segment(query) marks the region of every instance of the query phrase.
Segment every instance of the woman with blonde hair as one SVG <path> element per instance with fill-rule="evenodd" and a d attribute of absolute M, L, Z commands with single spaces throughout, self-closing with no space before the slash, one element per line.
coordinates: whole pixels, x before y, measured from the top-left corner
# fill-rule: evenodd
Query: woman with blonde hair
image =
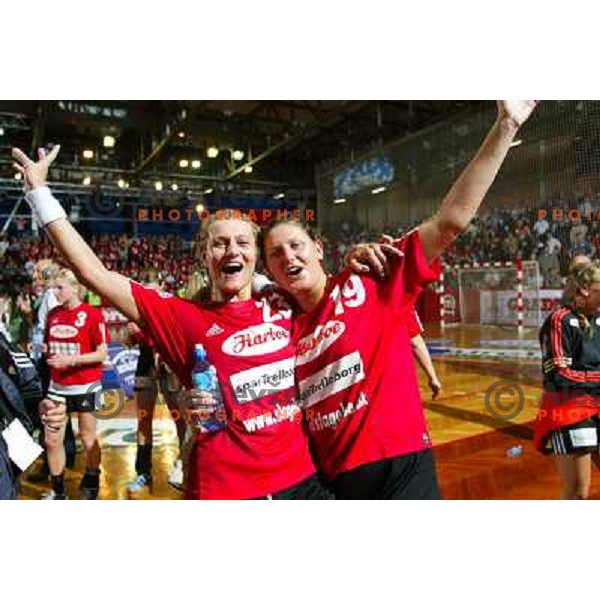
<path fill-rule="evenodd" d="M 56 405 L 66 405 L 65 420 L 57 427 L 45 426 L 45 440 L 53 491 L 45 498 L 55 500 L 66 499 L 64 479 L 65 458 L 64 440 L 65 430 L 70 413 L 77 412 L 79 416 L 79 428 L 85 455 L 86 470 L 80 486 L 82 499 L 96 499 L 98 495 L 101 453 L 96 437 L 96 402 L 101 390 L 102 364 L 107 358 L 107 336 L 105 322 L 101 311 L 84 303 L 85 288 L 79 283 L 72 271 L 62 268 L 56 276 L 55 289 L 59 305 L 48 313 L 46 339 L 50 380 L 47 397 Z"/>
<path fill-rule="evenodd" d="M 547 318 L 540 331 L 544 390 L 535 425 L 534 445 L 542 452 L 556 455 L 558 467 L 562 482 L 561 499 L 586 499 L 589 493 L 592 459 L 597 457 L 600 444 L 600 333 L 600 261 L 589 262 L 573 267 L 570 272 L 562 301 Z"/>
<path fill-rule="evenodd" d="M 37 163 L 17 149 L 13 150 L 16 170 L 22 173 L 28 191 L 26 197 L 38 221 L 81 280 L 101 295 L 148 334 L 154 347 L 170 366 L 185 388 L 193 389 L 192 374 L 198 350 L 204 349 L 216 369 L 223 391 L 224 410 L 218 412 L 218 426 L 209 431 L 200 424 L 191 453 L 186 495 L 189 499 L 305 498 L 328 497 L 319 487 L 295 395 L 293 366 L 294 350 L 291 340 L 291 310 L 279 297 L 253 296 L 251 286 L 258 255 L 255 229 L 251 222 L 229 218 L 203 223 L 202 251 L 212 284 L 211 303 L 200 304 L 164 295 L 106 268 L 68 221 L 65 213 L 46 185 L 47 170 L 59 151 L 58 145 L 47 155 L 40 149 Z"/>
<path fill-rule="evenodd" d="M 50 373 L 44 341 L 47 328 L 47 320 L 50 311 L 59 305 L 55 292 L 55 280 L 61 266 L 52 259 L 45 258 L 39 260 L 35 263 L 32 275 L 32 287 L 36 298 L 32 301 L 26 302 L 27 310 L 31 323 L 30 342 L 28 346 L 30 355 L 41 377 L 43 395 L 46 397 L 50 380 Z M 67 468 L 72 468 L 76 458 L 76 443 L 71 421 L 68 419 L 64 440 Z M 27 477 L 28 481 L 35 483 L 48 481 L 49 473 L 46 454 L 44 454 L 43 462 L 38 470 L 30 472 Z M 34 418 L 37 427 L 43 432 L 43 427 L 37 413 Z"/>

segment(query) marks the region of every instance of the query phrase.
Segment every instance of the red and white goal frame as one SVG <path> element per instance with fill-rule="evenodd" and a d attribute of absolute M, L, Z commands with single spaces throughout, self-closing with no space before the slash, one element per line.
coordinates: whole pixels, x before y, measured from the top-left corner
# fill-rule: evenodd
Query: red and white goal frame
<path fill-rule="evenodd" d="M 539 327 L 546 315 L 561 298 L 561 290 L 541 290 L 538 261 L 524 261 L 519 259 L 513 262 L 462 263 L 453 265 L 445 265 L 440 274 L 435 291 L 438 315 L 433 315 L 443 328 L 450 323 L 474 323 L 494 325 L 513 326 L 521 333 L 525 327 Z M 452 270 L 458 281 L 458 286 L 448 286 L 448 278 Z"/>

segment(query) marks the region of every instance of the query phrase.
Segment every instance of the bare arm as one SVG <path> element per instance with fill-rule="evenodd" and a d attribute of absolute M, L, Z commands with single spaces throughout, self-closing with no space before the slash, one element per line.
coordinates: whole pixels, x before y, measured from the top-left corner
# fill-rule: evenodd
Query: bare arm
<path fill-rule="evenodd" d="M 82 365 L 101 363 L 105 362 L 108 357 L 108 348 L 106 344 L 101 344 L 92 352 L 80 355 L 70 355 L 60 354 L 50 357 L 47 361 L 49 366 L 56 369 L 60 369 Z"/>
<path fill-rule="evenodd" d="M 449 191 L 437 213 L 429 220 L 418 227 L 425 254 L 428 260 L 434 259 L 464 231 L 477 211 L 489 188 L 493 182 L 515 136 L 520 127 L 529 117 L 538 101 L 523 100 L 521 101 L 498 101 L 498 117 L 479 150 Z"/>
<path fill-rule="evenodd" d="M 140 316 L 131 291 L 130 280 L 124 276 L 116 272 L 108 270 L 85 241 L 73 227 L 67 219 L 60 219 L 49 224 L 46 229 L 49 236 L 53 243 L 71 267 L 79 281 L 87 287 L 105 298 L 122 313 L 134 322 L 139 321 Z"/>
<path fill-rule="evenodd" d="M 432 398 L 435 399 L 441 391 L 442 387 L 424 340 L 420 334 L 411 339 L 411 344 L 413 348 L 413 352 L 416 359 L 427 375 L 430 387 L 432 391 Z"/>
<path fill-rule="evenodd" d="M 104 297 L 114 306 L 130 319 L 137 322 L 140 316 L 132 294 L 129 280 L 121 274 L 108 270 L 85 241 L 67 220 L 66 215 L 46 186 L 46 180 L 49 167 L 58 154 L 59 149 L 57 145 L 46 157 L 44 150 L 38 150 L 38 162 L 34 162 L 19 149 L 14 148 L 12 153 L 15 160 L 13 167 L 23 175 L 27 191 L 27 200 L 34 212 L 34 216 L 46 230 L 53 243 L 67 262 L 80 282 L 90 289 Z"/>
<path fill-rule="evenodd" d="M 92 364 L 106 361 L 108 357 L 108 348 L 106 344 L 101 344 L 92 352 L 74 357 L 74 364 L 75 366 L 88 364 Z"/>
<path fill-rule="evenodd" d="M 50 357 L 47 362 L 50 367 L 57 369 L 91 364 L 102 363 L 106 361 L 108 357 L 108 346 L 106 342 L 106 333 L 105 324 L 100 325 L 101 342 L 90 352 L 79 355 L 57 354 Z"/>

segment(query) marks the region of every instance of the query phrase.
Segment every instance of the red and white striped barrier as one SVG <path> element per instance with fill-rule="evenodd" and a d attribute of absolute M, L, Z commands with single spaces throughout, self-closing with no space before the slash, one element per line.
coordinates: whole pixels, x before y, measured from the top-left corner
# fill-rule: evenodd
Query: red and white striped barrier
<path fill-rule="evenodd" d="M 454 267 L 446 266 L 446 268 L 470 269 L 479 268 L 493 268 L 512 267 L 516 264 L 510 261 L 505 262 L 496 262 L 472 263 L 468 264 L 468 263 L 463 264 L 457 263 Z"/>
<path fill-rule="evenodd" d="M 518 332 L 523 333 L 524 308 L 523 295 L 523 263 L 522 259 L 517 259 L 516 263 L 517 269 L 517 320 Z"/>

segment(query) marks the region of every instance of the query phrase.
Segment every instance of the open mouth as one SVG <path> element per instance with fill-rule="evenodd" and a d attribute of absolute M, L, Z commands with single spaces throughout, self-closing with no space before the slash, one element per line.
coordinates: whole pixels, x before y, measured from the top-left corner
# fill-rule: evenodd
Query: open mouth
<path fill-rule="evenodd" d="M 233 263 L 224 266 L 221 268 L 221 272 L 227 275 L 234 275 L 242 271 L 243 267 L 241 264 L 237 263 Z"/>
<path fill-rule="evenodd" d="M 298 266 L 290 266 L 286 271 L 286 275 L 289 277 L 295 277 L 299 276 L 303 269 L 302 267 Z"/>

